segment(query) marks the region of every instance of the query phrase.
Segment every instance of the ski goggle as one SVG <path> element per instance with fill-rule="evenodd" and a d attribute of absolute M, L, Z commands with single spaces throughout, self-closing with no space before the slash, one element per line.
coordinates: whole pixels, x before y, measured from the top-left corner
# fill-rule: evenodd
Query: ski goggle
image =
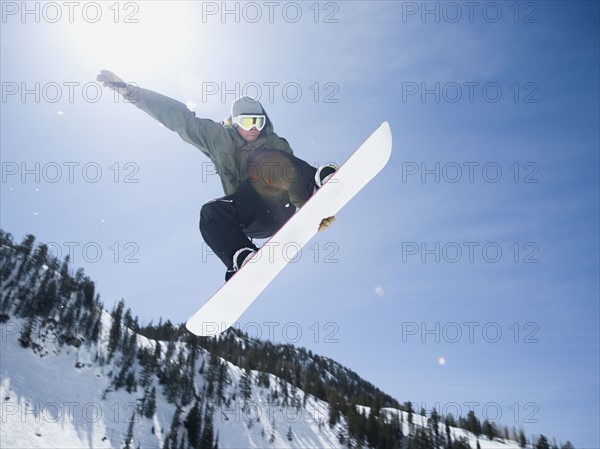
<path fill-rule="evenodd" d="M 241 115 L 232 118 L 233 124 L 237 125 L 246 131 L 250 131 L 254 126 L 259 132 L 263 129 L 266 123 L 266 117 L 263 115 Z"/>

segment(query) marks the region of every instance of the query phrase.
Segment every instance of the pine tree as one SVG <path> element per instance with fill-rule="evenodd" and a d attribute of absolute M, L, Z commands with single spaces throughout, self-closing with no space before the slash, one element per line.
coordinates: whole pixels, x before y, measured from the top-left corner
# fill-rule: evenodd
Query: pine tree
<path fill-rule="evenodd" d="M 124 449 L 131 449 L 131 445 L 133 440 L 133 434 L 134 420 L 135 422 L 134 416 L 136 415 L 133 415 L 129 423 L 129 424 L 125 441 L 124 445 Z"/>
<path fill-rule="evenodd" d="M 157 341 L 155 341 L 155 346 L 153 356 L 153 362 L 155 366 L 157 366 L 161 359 L 161 352 L 162 352 L 160 343 Z"/>
<path fill-rule="evenodd" d="M 367 417 L 364 410 L 363 409 L 359 415 L 358 424 L 358 430 L 357 434 L 358 440 L 361 444 L 366 441 L 367 435 L 367 421 L 368 423 Z"/>
<path fill-rule="evenodd" d="M 265 371 L 261 370 L 258 375 L 257 382 L 258 380 L 258 384 L 264 388 L 269 388 L 270 386 L 269 374 Z"/>
<path fill-rule="evenodd" d="M 468 438 L 462 437 L 453 442 L 452 445 L 452 449 L 471 449 Z"/>
<path fill-rule="evenodd" d="M 58 302 L 56 281 L 52 278 L 52 274 L 50 270 L 47 270 L 42 282 L 36 294 L 34 295 L 33 310 L 35 316 L 43 318 L 50 316 L 51 310 Z"/>
<path fill-rule="evenodd" d="M 252 382 L 250 374 L 245 370 L 243 370 L 243 373 L 240 379 L 239 385 L 240 391 L 241 396 L 245 403 L 250 400 L 252 392 Z"/>
<path fill-rule="evenodd" d="M 366 436 L 369 446 L 374 447 L 378 447 L 378 442 L 380 438 L 380 429 L 378 417 L 376 409 L 371 409 L 368 416 L 367 421 L 367 429 Z"/>
<path fill-rule="evenodd" d="M 29 256 L 32 252 L 35 242 L 35 238 L 36 237 L 31 234 L 27 234 L 22 242 L 18 247 L 18 251 L 26 256 Z"/>
<path fill-rule="evenodd" d="M 466 430 L 470 431 L 472 433 L 478 438 L 481 434 L 481 424 L 480 422 L 473 411 L 472 410 L 468 412 L 466 424 Z"/>
<path fill-rule="evenodd" d="M 518 439 L 519 445 L 521 448 L 525 448 L 527 444 L 527 440 L 523 429 L 520 429 L 519 433 L 519 437 Z"/>
<path fill-rule="evenodd" d="M 83 306 L 87 309 L 93 307 L 95 295 L 95 284 L 91 280 L 87 279 L 83 282 L 82 287 L 83 297 L 84 301 Z"/>
<path fill-rule="evenodd" d="M 438 444 L 439 440 L 440 433 L 439 431 L 440 417 L 436 410 L 435 406 L 432 411 L 428 420 L 428 424 L 432 431 L 435 437 L 436 444 Z"/>
<path fill-rule="evenodd" d="M 37 249 L 33 254 L 32 261 L 33 265 L 32 265 L 35 271 L 39 271 L 42 267 L 47 262 L 48 254 L 48 246 L 45 244 L 40 244 Z"/>
<path fill-rule="evenodd" d="M 156 389 L 154 386 L 149 390 L 146 388 L 143 400 L 142 415 L 147 418 L 152 418 L 156 411 L 157 406 L 156 401 Z"/>
<path fill-rule="evenodd" d="M 211 352 L 209 359 L 209 364 L 207 372 L 205 377 L 206 381 L 206 394 L 209 398 L 213 398 L 216 394 L 218 396 L 216 385 L 219 376 L 220 370 L 220 361 L 218 357 L 215 352 Z"/>
<path fill-rule="evenodd" d="M 140 377 L 140 385 L 145 388 L 152 384 L 153 378 L 156 371 L 156 367 L 152 361 L 153 360 L 148 361 L 140 362 L 143 366 L 142 371 Z"/>
<path fill-rule="evenodd" d="M 293 441 L 293 434 L 291 426 L 290 426 L 287 433 L 287 440 L 289 441 Z"/>
<path fill-rule="evenodd" d="M 537 442 L 534 447 L 536 449 L 550 449 L 550 446 L 548 440 L 544 435 L 540 435 Z"/>
<path fill-rule="evenodd" d="M 482 426 L 482 432 L 489 440 L 493 440 L 495 437 L 500 436 L 500 435 L 495 425 L 486 419 L 483 423 Z"/>
<path fill-rule="evenodd" d="M 331 429 L 339 422 L 341 415 L 341 400 L 338 395 L 332 394 L 329 404 L 328 422 Z"/>
<path fill-rule="evenodd" d="M 361 432 L 361 417 L 354 405 L 351 405 L 346 414 L 347 422 L 348 434 L 358 439 Z M 337 400 L 330 404 L 329 415 L 329 422 L 331 428 L 332 419 L 332 415 L 335 420 L 339 419 L 340 409 L 340 404 Z M 338 421 L 336 421 L 334 425 L 337 424 Z"/>
<path fill-rule="evenodd" d="M 119 372 L 114 379 L 113 378 L 112 384 L 116 391 L 117 390 L 118 390 L 126 385 L 126 379 L 128 374 L 129 368 L 130 367 L 126 364 L 122 364 L 120 369 Z"/>
<path fill-rule="evenodd" d="M 32 342 L 32 338 L 31 335 L 33 331 L 35 321 L 34 318 L 30 318 L 23 327 L 21 331 L 20 336 L 18 340 L 22 347 L 25 348 L 29 347 Z"/>
<path fill-rule="evenodd" d="M 169 433 L 162 449 L 177 449 L 177 442 L 178 430 L 180 423 L 180 417 L 182 410 L 179 408 L 177 408 L 172 421 Z"/>
<path fill-rule="evenodd" d="M 410 441 L 409 445 L 409 449 L 434 449 L 435 447 L 429 436 L 425 430 L 419 427 L 414 433 Z"/>
<path fill-rule="evenodd" d="M 197 400 L 195 404 L 192 408 L 188 414 L 184 423 L 185 428 L 187 429 L 188 441 L 191 448 L 197 448 L 200 442 L 201 430 L 202 415 L 201 417 L 200 406 Z"/>
<path fill-rule="evenodd" d="M 138 330 L 136 328 L 135 322 L 132 316 L 132 312 L 131 312 L 130 308 L 127 308 L 123 317 L 123 323 L 124 327 L 134 331 Z"/>
<path fill-rule="evenodd" d="M 124 301 L 121 299 L 111 314 L 112 320 L 111 328 L 109 332 L 108 353 L 108 360 L 110 361 L 119 345 L 120 340 L 121 336 L 121 323 L 122 315 L 124 307 Z"/>
<path fill-rule="evenodd" d="M 445 420 L 444 419 L 445 424 L 446 442 L 446 447 L 449 449 L 452 447 L 451 434 L 450 421 L 447 416 Z M 452 416 L 451 414 L 448 416 Z"/>
<path fill-rule="evenodd" d="M 188 357 L 186 379 L 183 394 L 185 399 L 186 397 L 186 402 L 191 402 L 191 400 L 195 395 L 195 385 L 196 365 L 196 361 L 198 354 L 198 348 L 193 339 L 188 345 L 189 350 L 190 349 Z"/>
<path fill-rule="evenodd" d="M 70 296 L 73 290 L 73 284 L 71 276 L 69 274 L 69 268 L 70 256 L 71 255 L 67 254 L 64 259 L 60 267 L 60 275 L 61 281 L 59 290 L 61 296 L 66 297 Z"/>
<path fill-rule="evenodd" d="M 179 403 L 182 397 L 185 369 L 185 356 L 184 356 L 183 350 L 179 352 L 175 361 L 168 357 L 163 363 L 160 375 L 160 382 L 164 387 L 164 392 L 168 401 L 171 403 Z"/>
<path fill-rule="evenodd" d="M 409 401 L 404 403 L 404 410 L 408 413 L 408 417 L 407 421 L 409 426 L 409 433 L 413 433 L 412 432 L 414 428 L 413 419 L 414 408 L 413 410 L 412 402 Z"/>
<path fill-rule="evenodd" d="M 135 374 L 130 370 L 127 374 L 125 380 L 125 384 L 126 390 L 128 393 L 132 393 L 136 391 L 137 389 L 137 383 L 135 378 Z"/>
<path fill-rule="evenodd" d="M 198 449 L 213 449 L 214 439 L 213 425 L 212 418 L 208 410 L 206 410 L 204 415 L 204 419 L 203 428 Z"/>
<path fill-rule="evenodd" d="M 22 243 L 17 247 L 17 252 L 23 255 L 23 262 L 20 264 L 19 269 L 14 279 L 18 282 L 22 278 L 23 274 L 27 272 L 28 267 L 29 255 L 31 254 L 35 241 L 35 237 L 29 233 L 24 239 Z"/>

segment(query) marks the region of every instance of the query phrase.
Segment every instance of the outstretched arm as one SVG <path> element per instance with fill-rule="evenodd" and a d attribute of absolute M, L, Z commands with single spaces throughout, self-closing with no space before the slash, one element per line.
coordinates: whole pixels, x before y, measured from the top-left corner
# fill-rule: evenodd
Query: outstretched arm
<path fill-rule="evenodd" d="M 213 149 L 222 144 L 221 140 L 226 139 L 226 133 L 223 126 L 209 119 L 203 119 L 197 118 L 194 112 L 189 110 L 185 104 L 163 95 L 149 90 L 136 87 L 124 82 L 120 77 L 108 70 L 102 70 L 96 79 L 107 87 L 118 92 L 137 107 L 141 109 L 160 122 L 169 129 L 178 133 L 183 140 L 195 146 L 213 160 Z"/>

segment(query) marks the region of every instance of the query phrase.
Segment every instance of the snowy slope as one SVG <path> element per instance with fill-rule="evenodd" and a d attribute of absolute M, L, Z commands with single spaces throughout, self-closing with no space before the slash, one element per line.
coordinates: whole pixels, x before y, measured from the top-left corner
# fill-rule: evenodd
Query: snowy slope
<path fill-rule="evenodd" d="M 72 275 L 67 264 L 49 258 L 42 247 L 32 251 L 33 237 L 16 246 L 0 229 L 0 445 L 1 449 L 46 448 L 158 448 L 162 449 L 267 448 L 334 448 L 357 447 L 379 433 L 392 438 L 376 446 L 406 448 L 412 438 L 432 436 L 432 432 L 426 417 L 397 409 L 399 403 L 336 362 L 288 345 L 272 345 L 232 331 L 215 338 L 199 339 L 170 324 L 140 328 L 122 303 L 110 314 L 102 310 L 93 282 L 80 271 Z M 515 449 L 520 446 L 514 441 L 490 441 L 459 428 L 450 427 L 452 447 L 491 449 Z M 359 396 L 370 403 L 387 404 L 377 414 L 358 402 Z M 244 370 L 242 366 L 261 366 L 260 370 Z M 368 416 L 370 429 L 364 428 Z"/>
<path fill-rule="evenodd" d="M 25 323 L 21 321 L 2 324 L 0 397 L 2 397 L 0 438 L 3 448 L 124 448 L 130 420 L 134 419 L 132 447 L 162 448 L 167 437 L 176 409 L 161 393 L 157 397 L 157 410 L 151 419 L 139 415 L 136 410 L 142 395 L 141 388 L 129 394 L 123 388 L 116 391 L 110 386 L 116 366 L 109 364 L 100 366 L 96 360 L 98 355 L 106 355 L 111 318 L 105 314 L 101 341 L 97 345 L 74 347 L 57 345 L 57 339 L 52 330 L 43 327 L 36 330 L 35 349 L 22 347 L 18 340 L 21 328 Z M 273 388 L 268 389 L 260 386 L 257 380 L 259 372 L 251 372 L 251 397 L 245 401 L 240 398 L 240 386 L 243 370 L 225 361 L 230 382 L 225 389 L 224 397 L 231 398 L 229 403 L 211 403 L 214 429 L 220 448 L 342 448 L 338 436 L 345 426 L 343 420 L 332 429 L 327 425 L 329 405 L 309 395 L 303 405 L 304 393 L 298 389 L 287 406 L 273 398 Z M 479 438 L 481 449 L 515 449 L 519 446 L 514 442 L 503 443 Z M 384 415 L 390 417 L 395 414 L 401 418 L 404 436 L 410 432 L 407 413 L 386 407 Z M 462 429 L 452 429 L 453 437 L 467 437 L 472 448 L 477 448 L 477 438 Z M 427 427 L 427 419 L 414 413 L 413 420 L 415 426 Z M 200 392 L 207 379 L 198 373 L 195 378 L 196 389 Z M 139 335 L 137 344 L 141 347 L 150 347 L 153 343 Z M 282 381 L 270 373 L 268 377 L 270 385 L 282 386 Z M 208 357 L 208 353 L 199 353 L 197 366 Z M 368 415 L 369 407 L 360 407 Z M 291 428 L 291 441 L 287 438 Z"/>
<path fill-rule="evenodd" d="M 24 322 L 10 322 L 2 325 L 0 397 L 2 397 L 0 439 L 3 448 L 113 448 L 123 447 L 130 421 L 134 419 L 134 435 L 132 447 L 162 448 L 175 413 L 176 407 L 159 394 L 157 398 L 157 411 L 152 419 L 144 418 L 135 412 L 143 391 L 128 393 L 123 389 L 112 391 L 111 383 L 114 365 L 99 366 L 95 361 L 97 354 L 106 354 L 106 340 L 96 346 L 75 348 L 66 346 L 59 350 L 52 332 L 45 334 L 43 328 L 35 341 L 39 349 L 23 348 L 18 340 Z M 326 425 L 328 409 L 327 404 L 311 397 L 299 408 L 282 405 L 272 399 L 270 391 L 259 387 L 253 379 L 251 398 L 246 401 L 235 400 L 228 404 L 213 404 L 213 424 L 221 448 L 262 448 L 266 447 L 289 448 L 340 448 L 335 430 Z M 227 362 L 227 368 L 231 383 L 224 392 L 225 397 L 234 397 L 242 375 L 241 369 Z M 198 374 L 195 381 L 200 392 L 205 379 Z M 270 383 L 279 384 L 278 378 L 270 374 Z M 104 335 L 108 335 L 109 322 L 105 322 Z M 140 346 L 149 343 L 140 336 Z M 292 442 L 286 437 L 291 427 Z M 297 391 L 299 403 L 302 392 Z"/>
<path fill-rule="evenodd" d="M 67 448 L 101 448 L 120 447 L 126 433 L 129 421 L 136 410 L 136 396 L 128 394 L 123 390 L 105 395 L 111 380 L 107 372 L 111 366 L 99 367 L 93 361 L 97 348 L 80 347 L 58 350 L 54 341 L 36 341 L 43 349 L 42 353 L 35 352 L 29 348 L 21 348 L 13 321 L 10 331 L 3 332 L 0 373 L 1 377 L 0 394 L 2 398 L 2 426 L 0 435 L 3 447 L 38 448 L 56 447 Z M 160 435 L 151 436 L 150 428 L 153 424 L 140 419 L 136 426 L 137 440 L 145 447 L 161 447 Z M 172 412 L 164 403 L 156 417 L 159 428 L 164 428 L 170 421 Z"/>

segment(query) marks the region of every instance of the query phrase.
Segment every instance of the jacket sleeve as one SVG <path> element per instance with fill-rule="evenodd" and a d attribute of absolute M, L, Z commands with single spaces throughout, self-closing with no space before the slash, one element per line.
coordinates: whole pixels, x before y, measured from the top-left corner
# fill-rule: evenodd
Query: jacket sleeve
<path fill-rule="evenodd" d="M 125 96 L 126 99 L 171 130 L 178 133 L 183 140 L 197 147 L 214 162 L 216 156 L 214 152 L 216 148 L 221 148 L 227 138 L 227 133 L 222 125 L 212 120 L 197 118 L 194 112 L 189 110 L 185 104 L 161 94 L 142 88 L 137 88 Z"/>

